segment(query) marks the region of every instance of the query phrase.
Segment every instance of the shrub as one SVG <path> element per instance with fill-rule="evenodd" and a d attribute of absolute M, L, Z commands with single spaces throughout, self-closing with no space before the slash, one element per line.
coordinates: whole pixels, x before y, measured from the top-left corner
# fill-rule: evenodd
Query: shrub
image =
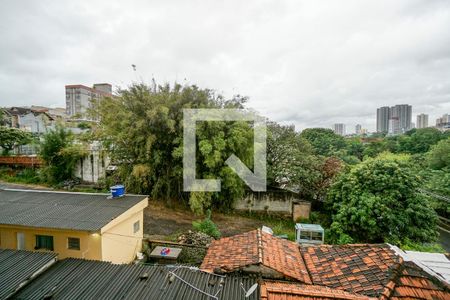
<path fill-rule="evenodd" d="M 221 234 L 217 226 L 211 219 L 211 212 L 212 211 L 208 210 L 205 219 L 204 219 L 200 221 L 193 221 L 192 225 L 193 225 L 194 230 L 205 233 L 206 234 L 215 238 L 215 239 L 219 239 L 221 236 Z"/>

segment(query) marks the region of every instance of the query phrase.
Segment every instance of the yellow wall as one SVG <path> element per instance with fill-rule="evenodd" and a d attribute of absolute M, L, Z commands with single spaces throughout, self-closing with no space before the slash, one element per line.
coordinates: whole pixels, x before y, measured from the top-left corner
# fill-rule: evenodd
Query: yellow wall
<path fill-rule="evenodd" d="M 38 228 L 4 225 L 0 225 L 0 248 L 7 249 L 17 249 L 17 232 L 24 232 L 25 242 L 25 250 L 35 251 L 36 241 L 36 235 L 48 235 L 53 237 L 54 252 L 58 253 L 59 260 L 68 257 L 108 261 L 115 263 L 128 263 L 133 261 L 136 255 L 136 252 L 141 251 L 143 234 L 143 209 L 148 206 L 148 199 L 146 198 L 116 218 L 106 225 L 97 233 L 93 233 L 82 231 L 76 231 Z M 80 250 L 72 250 L 68 249 L 68 237 L 80 238 Z M 134 222 L 139 222 L 139 229 L 135 234 L 134 229 Z M 36 250 L 39 251 L 47 251 L 45 250 Z"/>
<path fill-rule="evenodd" d="M 93 235 L 87 232 L 77 231 L 57 230 L 15 226 L 4 225 L 0 225 L 0 248 L 7 249 L 17 249 L 17 233 L 20 232 L 24 233 L 25 246 L 24 250 L 35 251 L 36 241 L 36 235 L 46 235 L 53 236 L 54 252 L 58 253 L 59 260 L 68 257 L 91 259 L 96 260 L 101 260 L 101 239 L 99 235 Z M 68 249 L 68 237 L 80 238 L 80 250 L 74 250 Z M 47 251 L 45 250 L 36 250 L 39 251 Z"/>
<path fill-rule="evenodd" d="M 101 237 L 102 241 L 102 257 L 104 261 L 110 261 L 114 263 L 128 263 L 134 260 L 137 252 L 141 251 L 143 234 L 143 210 L 148 204 L 148 200 L 146 199 L 135 206 L 103 228 L 102 229 Z M 139 221 L 139 229 L 135 234 L 134 229 L 134 223 Z"/>

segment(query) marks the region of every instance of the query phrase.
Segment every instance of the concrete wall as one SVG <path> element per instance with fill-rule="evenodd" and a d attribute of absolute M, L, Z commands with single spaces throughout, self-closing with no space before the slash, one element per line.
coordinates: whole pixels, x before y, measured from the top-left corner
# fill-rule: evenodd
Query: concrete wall
<path fill-rule="evenodd" d="M 114 220 L 102 229 L 101 233 L 102 247 L 102 261 L 110 261 L 114 263 L 128 263 L 133 261 L 136 255 L 136 253 L 142 251 L 143 227 L 143 209 L 148 206 L 148 199 L 145 199 Z M 139 224 L 139 230 L 134 233 L 134 225 L 137 221 Z"/>
<path fill-rule="evenodd" d="M 292 218 L 294 222 L 296 222 L 303 219 L 308 219 L 310 218 L 311 206 L 311 202 L 305 201 L 299 201 L 301 202 L 294 203 L 293 206 Z"/>
<path fill-rule="evenodd" d="M 274 190 L 276 191 L 258 192 L 249 192 L 244 198 L 239 200 L 234 203 L 234 209 L 239 210 L 247 211 L 264 212 L 271 212 L 292 215 L 293 203 L 294 202 L 299 200 L 296 194 L 291 192 L 280 190 Z"/>
<path fill-rule="evenodd" d="M 89 149 L 89 154 L 78 162 L 75 171 L 75 176 L 79 178 L 84 182 L 97 183 L 100 179 L 105 177 L 106 173 L 106 167 L 109 165 L 110 161 L 105 151 L 93 149 Z"/>
<path fill-rule="evenodd" d="M 25 227 L 0 225 L 0 248 L 7 249 L 17 249 L 17 233 L 24 233 L 25 247 L 23 250 L 35 251 L 36 241 L 36 235 L 42 235 L 53 236 L 54 252 L 58 253 L 58 257 L 61 259 L 68 257 L 81 258 L 96 260 L 101 260 L 101 240 L 99 235 L 81 231 L 72 231 L 44 229 Z M 74 250 L 68 249 L 68 237 L 79 238 L 80 240 L 80 250 Z M 40 251 L 48 251 L 46 250 L 37 250 Z"/>

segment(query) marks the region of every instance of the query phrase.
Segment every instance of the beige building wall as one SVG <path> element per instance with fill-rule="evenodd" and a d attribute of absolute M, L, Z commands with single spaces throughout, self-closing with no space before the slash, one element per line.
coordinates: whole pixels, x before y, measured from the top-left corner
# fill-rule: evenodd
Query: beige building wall
<path fill-rule="evenodd" d="M 18 249 L 18 242 L 17 233 L 24 233 L 24 246 L 23 250 L 35 251 L 36 241 L 36 235 L 42 235 L 53 236 L 53 252 L 58 253 L 59 260 L 68 257 L 107 261 L 115 263 L 128 263 L 134 260 L 137 252 L 141 251 L 143 234 L 143 209 L 148 206 L 148 199 L 146 198 L 121 215 L 114 219 L 100 230 L 100 232 L 94 233 L 83 231 L 76 231 L 27 227 L 4 225 L 0 225 L 0 248 L 7 249 Z M 68 237 L 80 238 L 80 250 L 74 250 L 68 249 Z M 39 249 L 36 251 L 49 251 Z"/>
<path fill-rule="evenodd" d="M 58 254 L 59 259 L 70 257 L 97 260 L 101 260 L 101 238 L 99 234 L 91 234 L 90 232 L 50 229 L 14 226 L 4 225 L 0 225 L 0 248 L 7 249 L 18 249 L 17 233 L 23 233 L 24 237 L 24 246 L 23 250 L 34 251 L 49 251 L 41 249 L 35 250 L 36 242 L 36 235 L 42 235 L 53 236 L 53 240 L 54 252 Z M 74 250 L 68 249 L 68 238 L 80 238 L 80 250 Z"/>
<path fill-rule="evenodd" d="M 134 260 L 137 252 L 141 251 L 142 247 L 143 229 L 143 209 L 148 206 L 148 201 L 146 198 L 145 200 L 136 205 L 103 228 L 101 229 L 102 251 L 102 261 L 110 261 L 114 263 L 128 263 Z"/>

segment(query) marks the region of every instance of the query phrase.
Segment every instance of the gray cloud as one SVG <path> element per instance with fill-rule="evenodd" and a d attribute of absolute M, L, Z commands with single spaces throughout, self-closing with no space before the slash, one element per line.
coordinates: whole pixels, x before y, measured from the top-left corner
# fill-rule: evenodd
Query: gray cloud
<path fill-rule="evenodd" d="M 450 112 L 450 2 L 428 0 L 318 1 L 98 1 L 0 1 L 0 106 L 33 104 L 64 106 L 64 84 L 106 82 L 123 87 L 137 80 L 150 81 L 153 76 L 159 81 L 186 82 L 214 89 L 228 96 L 239 93 L 250 97 L 249 105 L 272 119 L 285 123 L 295 123 L 298 129 L 313 126 L 327 127 L 336 122 L 345 122 L 351 131 L 357 122 L 373 131 L 375 123 L 375 110 L 378 106 L 405 103 L 413 104 L 413 113 L 429 113 L 431 123 L 439 115 Z M 132 72 L 130 64 L 137 64 L 138 72 Z"/>

